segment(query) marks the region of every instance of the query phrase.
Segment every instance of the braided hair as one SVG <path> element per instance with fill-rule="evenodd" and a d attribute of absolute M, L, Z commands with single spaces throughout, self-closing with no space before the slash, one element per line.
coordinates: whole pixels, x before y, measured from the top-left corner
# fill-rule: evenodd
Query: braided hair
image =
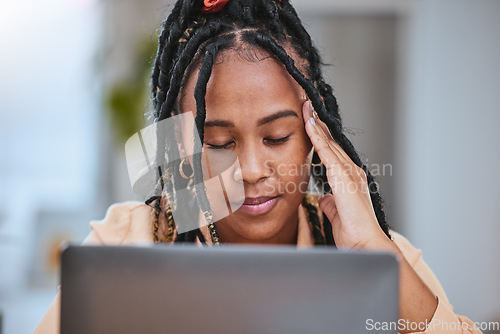
<path fill-rule="evenodd" d="M 338 105 L 331 86 L 324 81 L 321 69 L 321 60 L 318 52 L 289 0 L 230 0 L 223 9 L 214 13 L 202 13 L 203 0 L 178 0 L 168 18 L 163 22 L 151 79 L 151 93 L 154 109 L 154 121 L 159 122 L 180 113 L 179 95 L 195 65 L 200 67 L 194 93 L 196 104 L 195 128 L 202 143 L 195 141 L 194 152 L 200 152 L 204 137 L 205 107 L 205 94 L 214 63 L 219 53 L 229 49 L 237 50 L 243 43 L 264 51 L 282 63 L 288 72 L 305 91 L 319 117 L 327 126 L 333 138 L 349 156 L 354 163 L 366 172 L 371 199 L 379 225 L 390 239 L 389 228 L 386 219 L 381 196 L 373 176 L 364 164 L 344 131 Z M 158 237 L 158 222 L 162 211 L 161 196 L 153 196 L 145 202 L 149 204 L 154 201 L 154 217 L 155 241 L 195 242 L 197 238 L 205 245 L 205 239 L 199 229 L 182 233 L 172 232 L 175 227 L 171 213 L 172 200 L 167 200 L 165 214 L 168 234 Z M 305 199 L 302 204 L 307 208 L 312 225 L 315 244 L 335 245 L 331 224 L 324 213 L 321 224 L 315 205 Z M 197 199 L 207 218 L 210 218 L 210 208 L 202 181 L 201 168 L 194 168 L 194 177 Z M 163 175 L 177 172 L 158 167 L 159 181 L 157 186 L 163 192 L 171 193 L 173 188 L 171 179 Z M 312 166 L 312 173 L 322 186 L 324 192 L 332 192 L 327 180 L 325 165 Z M 218 244 L 218 236 L 213 223 L 209 225 L 212 238 Z M 201 166 L 201 155 L 195 155 L 192 162 L 196 166 Z M 319 157 L 315 151 L 312 163 L 320 163 Z M 167 145 L 167 151 L 178 149 L 173 145 Z M 161 138 L 161 142 L 165 142 L 166 138 Z"/>

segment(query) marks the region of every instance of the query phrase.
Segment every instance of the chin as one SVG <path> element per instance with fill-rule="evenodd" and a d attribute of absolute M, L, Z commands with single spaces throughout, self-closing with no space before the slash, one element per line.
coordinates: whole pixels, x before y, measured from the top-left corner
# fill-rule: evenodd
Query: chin
<path fill-rule="evenodd" d="M 263 218 L 255 217 L 256 218 L 240 217 L 236 211 L 233 215 L 234 219 L 222 221 L 219 222 L 218 227 L 222 241 L 226 240 L 231 243 L 241 243 L 264 244 L 275 244 L 284 243 L 279 241 L 283 231 L 286 227 L 278 222 Z M 228 240 L 227 235 L 231 235 L 232 240 Z"/>

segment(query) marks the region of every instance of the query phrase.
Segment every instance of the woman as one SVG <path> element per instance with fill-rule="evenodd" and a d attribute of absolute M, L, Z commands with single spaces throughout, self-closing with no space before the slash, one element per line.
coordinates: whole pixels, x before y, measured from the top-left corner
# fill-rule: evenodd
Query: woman
<path fill-rule="evenodd" d="M 453 333 L 479 333 L 469 319 L 455 314 L 440 284 L 421 257 L 421 253 L 399 234 L 389 230 L 375 181 L 344 134 L 336 100 L 329 85 L 322 78 L 319 55 L 296 13 L 288 0 L 225 0 L 185 1 L 179 0 L 164 23 L 152 76 L 152 94 L 155 110 L 155 122 L 161 122 L 175 116 L 191 112 L 205 152 L 231 151 L 237 155 L 240 167 L 233 176 L 244 184 L 244 200 L 239 208 L 227 216 L 215 220 L 207 189 L 202 188 L 201 155 L 192 156 L 193 176 L 183 170 L 189 161 L 184 161 L 176 168 L 158 166 L 161 176 L 156 194 L 143 203 L 126 203 L 112 206 L 103 222 L 91 222 L 92 232 L 83 244 L 124 244 L 142 241 L 155 242 L 196 242 L 200 244 L 240 243 L 318 245 L 327 245 L 371 251 L 389 251 L 400 257 L 400 332 Z M 177 183 L 196 183 L 194 189 L 203 212 L 202 226 L 180 233 L 171 211 L 175 206 L 175 190 L 180 185 L 171 181 L 178 175 L 182 176 Z M 59 302 L 58 295 L 37 329 L 36 333 L 56 333 L 58 328 Z M 311 176 L 325 194 L 321 197 L 306 192 Z M 168 146 L 168 150 L 189 150 L 189 146 Z M 195 144 L 194 151 L 201 151 Z"/>

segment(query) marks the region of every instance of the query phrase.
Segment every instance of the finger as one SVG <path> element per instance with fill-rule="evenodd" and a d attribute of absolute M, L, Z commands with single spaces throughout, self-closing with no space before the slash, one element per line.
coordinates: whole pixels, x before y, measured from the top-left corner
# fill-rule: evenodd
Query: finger
<path fill-rule="evenodd" d="M 350 160 L 347 154 L 345 153 L 332 136 L 330 131 L 327 125 L 320 119 L 315 110 L 313 106 L 311 101 L 309 101 L 309 107 L 310 109 L 316 124 L 317 125 L 328 140 L 330 144 L 340 152 L 344 157 L 344 154 L 348 161 L 349 160 Z"/>
<path fill-rule="evenodd" d="M 327 141 L 332 150 L 337 151 L 340 157 L 344 159 L 346 163 L 349 162 L 353 163 L 350 158 L 340 146 L 333 138 L 327 126 L 324 122 L 320 120 L 315 111 L 311 101 L 309 100 L 304 103 L 303 108 L 303 113 L 305 122 L 312 117 L 314 120 L 314 122 L 318 129 L 318 131 Z"/>
<path fill-rule="evenodd" d="M 350 166 L 351 164 L 344 160 L 342 156 L 338 150 L 330 144 L 330 140 L 327 140 L 324 135 L 321 134 L 317 126 L 312 124 L 312 117 L 306 124 L 306 131 L 309 136 L 314 148 L 323 164 L 327 169 L 327 176 L 340 175 L 340 168 L 344 166 Z"/>
<path fill-rule="evenodd" d="M 312 122 L 308 121 L 306 126 L 306 130 L 313 144 L 315 150 L 326 169 L 326 174 L 327 180 L 331 188 L 335 189 L 339 186 L 349 184 L 352 180 L 350 176 L 353 164 L 346 164 L 337 152 L 329 145 L 327 140 L 323 136 L 319 134 L 316 126 L 312 125 Z"/>
<path fill-rule="evenodd" d="M 324 135 L 320 133 L 319 129 L 313 123 L 313 118 L 309 118 L 309 121 L 306 122 L 306 131 L 313 145 L 315 150 L 319 156 L 323 164 L 327 167 L 341 163 L 340 157 L 329 145 L 327 140 Z"/>
<path fill-rule="evenodd" d="M 303 105 L 303 114 L 304 120 L 305 122 L 309 121 L 313 123 L 316 127 L 317 125 L 317 120 L 319 119 L 317 115 L 314 111 L 314 109 L 310 100 L 307 100 Z M 322 129 L 318 127 L 317 129 L 318 133 L 324 137 L 325 139 L 329 139 L 328 138 Z M 313 119 L 313 121 L 310 121 L 310 119 Z"/>
<path fill-rule="evenodd" d="M 339 152 L 346 161 L 354 164 L 354 163 L 350 157 L 338 143 L 334 140 L 332 140 L 332 144 L 335 148 L 335 149 L 339 151 Z"/>
<path fill-rule="evenodd" d="M 327 125 L 321 120 L 314 109 L 314 108 L 311 101 L 310 102 L 310 107 L 312 111 L 312 113 L 317 125 L 319 126 L 325 135 L 327 139 L 334 141 L 334 140 Z"/>
<path fill-rule="evenodd" d="M 320 127 L 327 135 L 331 146 L 340 153 L 340 154 L 346 161 L 347 162 L 352 162 L 351 158 L 348 155 L 342 148 L 338 143 L 332 136 L 330 131 L 326 124 L 318 118 L 316 122 L 316 124 L 320 126 Z"/>
<path fill-rule="evenodd" d="M 334 221 L 334 217 L 336 216 L 337 212 L 337 208 L 335 200 L 332 194 L 328 193 L 327 193 L 320 198 L 318 202 L 319 206 L 321 210 L 327 217 L 331 223 Z"/>
<path fill-rule="evenodd" d="M 316 123 L 322 130 L 326 137 L 327 138 L 331 140 L 330 144 L 337 150 L 346 161 L 351 162 L 352 162 L 351 158 L 348 155 L 337 142 L 333 137 L 328 127 L 317 115 L 312 104 L 313 103 L 310 103 L 310 107 L 312 111 L 313 116 L 317 116 L 315 118 Z"/>
<path fill-rule="evenodd" d="M 332 138 L 327 136 L 322 128 L 317 125 L 319 124 L 316 123 L 319 118 L 313 116 L 314 109 L 313 109 L 311 101 L 310 102 L 309 100 L 304 103 L 303 108 L 303 114 L 304 120 L 306 123 L 306 131 L 309 125 L 312 124 L 314 128 L 312 129 L 314 133 L 316 133 L 324 139 L 324 142 L 328 144 L 328 146 L 331 146 L 330 143 L 333 139 Z M 333 147 L 332 150 L 336 150 Z"/>
<path fill-rule="evenodd" d="M 310 104 L 310 100 L 306 100 L 303 104 L 302 109 L 304 122 L 310 121 L 309 120 L 312 116 L 313 118 L 312 109 Z"/>
<path fill-rule="evenodd" d="M 303 114 L 305 119 L 309 119 L 306 122 L 306 130 L 316 151 L 322 162 L 327 169 L 327 178 L 329 183 L 332 188 L 336 188 L 337 182 L 342 182 L 342 184 L 346 184 L 353 181 L 352 177 L 361 180 L 359 175 L 358 168 L 349 158 L 345 159 L 342 153 L 346 153 L 331 139 L 327 139 L 326 136 L 317 124 L 312 116 L 312 109 L 310 103 L 306 102 L 303 107 Z M 342 179 L 337 179 L 338 175 Z"/>

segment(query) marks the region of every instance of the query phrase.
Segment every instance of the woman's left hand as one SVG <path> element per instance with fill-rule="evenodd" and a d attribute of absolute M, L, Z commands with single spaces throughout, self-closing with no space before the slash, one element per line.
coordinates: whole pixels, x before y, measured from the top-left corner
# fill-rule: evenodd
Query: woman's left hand
<path fill-rule="evenodd" d="M 362 168 L 358 167 L 332 137 L 325 123 L 320 120 L 317 116 L 313 117 L 314 110 L 310 101 L 306 101 L 303 106 L 303 115 L 306 131 L 327 172 L 327 179 L 333 194 L 325 194 L 319 201 L 320 208 L 325 213 L 332 225 L 333 237 L 338 248 L 354 248 L 370 250 L 396 250 L 397 246 L 387 237 L 379 225 L 372 204 L 366 174 Z"/>
<path fill-rule="evenodd" d="M 379 225 L 371 201 L 366 173 L 354 163 L 341 147 L 334 141 L 326 125 L 317 116 L 312 123 L 313 108 L 307 100 L 302 107 L 306 130 L 316 151 L 327 170 L 327 179 L 333 194 L 326 194 L 319 201 L 320 208 L 326 215 L 332 224 L 333 236 L 338 248 L 355 248 L 367 250 L 389 251 L 394 253 L 400 260 L 399 301 L 399 314 L 404 323 L 425 324 L 430 323 L 438 304 L 438 299 L 416 272 L 403 255 L 397 245 L 388 238 Z M 414 332 L 413 328 L 401 328 L 400 333 Z M 426 328 L 420 328 L 423 332 Z"/>

